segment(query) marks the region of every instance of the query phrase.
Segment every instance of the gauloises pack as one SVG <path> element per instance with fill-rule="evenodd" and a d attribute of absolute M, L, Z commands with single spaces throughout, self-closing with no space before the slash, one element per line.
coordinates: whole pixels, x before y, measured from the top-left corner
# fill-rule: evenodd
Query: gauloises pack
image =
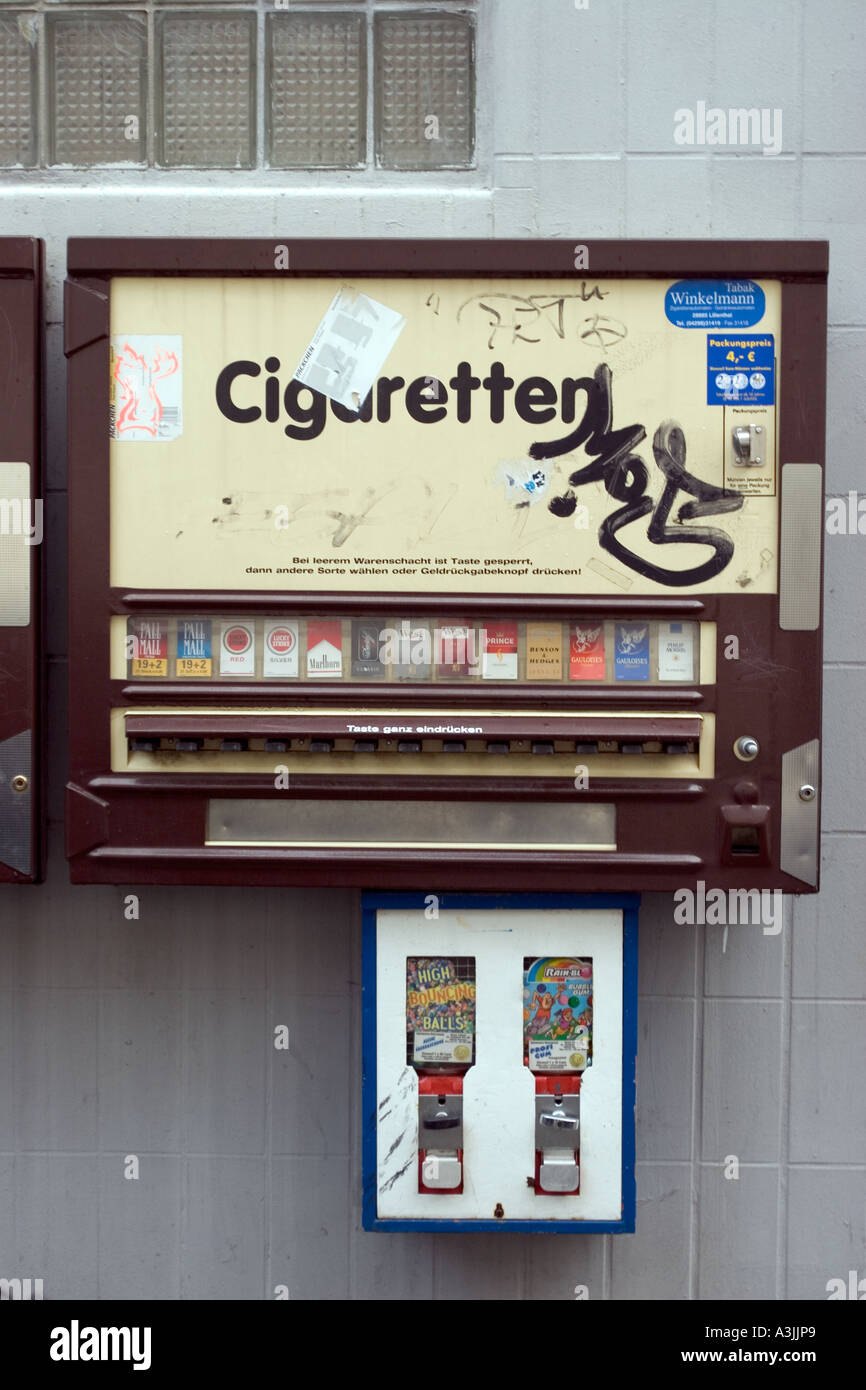
<path fill-rule="evenodd" d="M 351 885 L 411 890 L 548 891 L 815 891 L 818 881 L 824 412 L 827 247 L 820 243 L 306 240 L 272 240 L 73 239 L 66 296 L 71 583 L 68 853 L 75 882 Z"/>
<path fill-rule="evenodd" d="M 570 675 L 573 680 L 604 680 L 606 668 L 605 657 L 605 635 L 604 624 L 600 623 L 595 625 L 574 625 L 570 631 Z"/>

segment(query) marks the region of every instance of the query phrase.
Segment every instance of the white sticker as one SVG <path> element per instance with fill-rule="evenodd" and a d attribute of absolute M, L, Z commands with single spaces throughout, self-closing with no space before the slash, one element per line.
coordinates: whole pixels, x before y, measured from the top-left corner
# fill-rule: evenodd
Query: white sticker
<path fill-rule="evenodd" d="M 167 442 L 182 436 L 182 335 L 112 335 L 110 343 L 110 389 L 109 412 L 110 438 L 117 440 L 140 442 Z"/>
<path fill-rule="evenodd" d="M 528 1058 L 530 1070 L 541 1072 L 582 1070 L 589 1064 L 588 1047 L 588 1030 L 582 1028 L 578 1036 L 555 1040 L 529 1039 L 528 1048 Z"/>
<path fill-rule="evenodd" d="M 658 680 L 694 680 L 694 627 L 692 623 L 673 622 L 659 624 L 658 643 Z"/>
<path fill-rule="evenodd" d="M 518 679 L 518 658 L 517 653 L 501 652 L 485 652 L 482 658 L 482 678 L 498 680 L 509 679 Z"/>
<path fill-rule="evenodd" d="M 220 675 L 255 675 L 255 646 L 254 631 L 251 624 L 244 622 L 224 622 L 221 627 L 220 656 Z"/>
<path fill-rule="evenodd" d="M 294 374 L 294 379 L 357 412 L 363 403 L 406 322 L 405 317 L 352 288 L 344 287 L 336 294 L 317 329 Z"/>
<path fill-rule="evenodd" d="M 263 666 L 263 677 L 298 677 L 298 623 L 279 620 L 265 623 Z"/>
<path fill-rule="evenodd" d="M 471 1059 L 472 1051 L 472 1033 L 457 1031 L 446 1031 L 439 1033 L 422 1032 L 416 1031 L 414 1035 L 414 1044 L 413 1061 L 423 1063 L 463 1063 Z"/>
<path fill-rule="evenodd" d="M 549 474 L 546 467 L 533 460 L 525 460 L 501 463 L 496 470 L 495 481 L 505 488 L 506 502 L 517 508 L 523 508 L 534 505 L 546 494 L 549 484 Z"/>

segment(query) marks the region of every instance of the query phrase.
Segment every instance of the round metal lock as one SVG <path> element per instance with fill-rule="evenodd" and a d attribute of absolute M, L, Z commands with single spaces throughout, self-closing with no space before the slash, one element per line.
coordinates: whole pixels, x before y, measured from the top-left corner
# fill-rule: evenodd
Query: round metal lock
<path fill-rule="evenodd" d="M 735 754 L 742 760 L 748 761 L 754 759 L 757 755 L 759 751 L 759 746 L 757 742 L 753 737 L 747 736 L 742 736 L 735 742 L 734 747 Z"/>
<path fill-rule="evenodd" d="M 29 781 L 28 777 L 22 774 L 17 774 L 11 780 L 11 786 L 14 791 L 21 793 L 27 790 L 29 786 Z"/>
<path fill-rule="evenodd" d="M 802 801 L 806 802 L 810 802 L 816 798 L 816 788 L 810 784 L 803 784 L 799 790 L 799 796 Z"/>

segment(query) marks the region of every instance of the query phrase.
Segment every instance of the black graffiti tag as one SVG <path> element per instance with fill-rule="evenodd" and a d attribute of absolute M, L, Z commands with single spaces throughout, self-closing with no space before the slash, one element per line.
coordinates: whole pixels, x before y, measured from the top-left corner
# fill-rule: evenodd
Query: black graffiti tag
<path fill-rule="evenodd" d="M 667 587 L 683 587 L 708 581 L 726 567 L 734 554 L 733 538 L 719 528 L 667 524 L 678 493 L 683 492 L 695 500 L 684 503 L 675 514 L 677 523 L 742 509 L 744 498 L 738 491 L 721 488 L 695 477 L 686 468 L 686 441 L 681 427 L 674 421 L 664 421 L 654 433 L 653 450 L 655 462 L 667 481 L 656 505 L 647 491 L 648 469 L 642 458 L 634 451 L 647 435 L 640 423 L 614 430 L 610 367 L 600 363 L 593 378 L 581 378 L 578 384 L 587 394 L 587 404 L 578 428 L 558 440 L 533 443 L 528 454 L 537 460 L 559 457 L 581 447 L 594 460 L 569 476 L 569 490 L 549 502 L 549 510 L 558 518 L 573 515 L 577 504 L 576 488 L 585 483 L 602 480 L 609 495 L 624 505 L 601 521 L 598 544 L 632 570 Z M 687 570 L 668 570 L 637 555 L 618 539 L 619 531 L 650 513 L 647 535 L 653 545 L 696 544 L 711 547 L 713 554 L 704 563 Z"/>

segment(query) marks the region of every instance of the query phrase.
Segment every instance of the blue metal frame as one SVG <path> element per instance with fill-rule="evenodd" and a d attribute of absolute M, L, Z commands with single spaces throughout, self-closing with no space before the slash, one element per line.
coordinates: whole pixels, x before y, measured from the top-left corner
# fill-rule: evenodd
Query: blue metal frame
<path fill-rule="evenodd" d="M 635 1229 L 636 1203 L 635 1178 L 635 1125 L 637 1030 L 637 958 L 639 894 L 580 894 L 558 893 L 533 894 L 437 893 L 440 910 L 492 909 L 499 910 L 531 909 L 542 910 L 596 908 L 619 910 L 623 913 L 622 1188 L 622 1219 L 600 1221 L 414 1219 L 410 1220 L 380 1219 L 377 1214 L 377 999 L 377 911 L 391 909 L 423 910 L 430 895 L 416 892 L 362 893 L 363 1159 L 363 1229 L 371 1231 L 406 1232 L 453 1232 L 466 1233 L 495 1231 L 559 1233 L 632 1233 Z"/>

